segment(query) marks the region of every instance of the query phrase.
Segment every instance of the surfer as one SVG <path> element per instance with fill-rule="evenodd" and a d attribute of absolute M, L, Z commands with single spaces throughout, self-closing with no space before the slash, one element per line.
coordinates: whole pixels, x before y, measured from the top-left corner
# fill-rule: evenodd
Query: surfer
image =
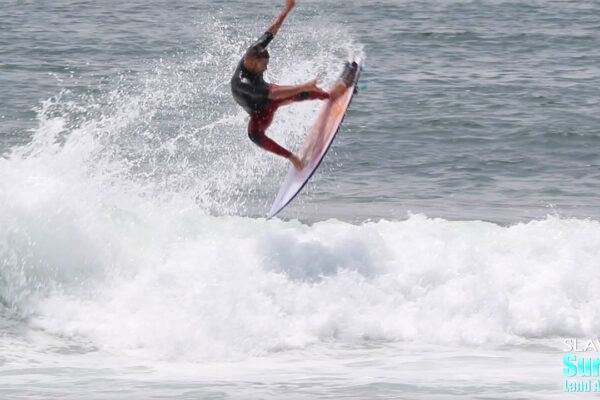
<path fill-rule="evenodd" d="M 263 74 L 269 64 L 269 54 L 266 48 L 277 33 L 286 17 L 295 5 L 295 0 L 286 0 L 285 6 L 279 15 L 263 35 L 251 46 L 247 50 L 244 56 L 240 61 L 231 80 L 231 89 L 235 101 L 249 113 L 250 119 L 248 127 L 248 136 L 256 144 L 263 149 L 289 159 L 297 169 L 302 169 L 303 164 L 300 158 L 265 135 L 266 130 L 270 125 L 277 109 L 281 106 L 300 101 L 318 99 L 334 99 L 340 96 L 347 87 L 344 83 L 339 82 L 328 92 L 318 87 L 318 78 L 302 84 L 293 86 L 282 86 L 266 83 L 263 78 Z"/>

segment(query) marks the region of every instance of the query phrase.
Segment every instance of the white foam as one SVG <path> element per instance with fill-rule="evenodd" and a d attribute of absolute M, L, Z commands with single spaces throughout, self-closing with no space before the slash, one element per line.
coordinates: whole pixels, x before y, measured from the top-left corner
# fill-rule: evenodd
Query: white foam
<path fill-rule="evenodd" d="M 309 226 L 298 223 L 234 217 L 211 217 L 194 210 L 159 209 L 151 206 L 144 210 L 130 211 L 128 216 L 112 215 L 102 221 L 117 238 L 102 250 L 90 236 L 98 232 L 75 224 L 70 227 L 80 246 L 89 246 L 86 261 L 93 274 L 87 275 L 85 288 L 68 273 L 53 277 L 61 283 L 21 304 L 32 325 L 51 333 L 89 340 L 96 346 L 152 358 L 197 360 L 210 359 L 235 359 L 330 341 L 353 344 L 374 340 L 392 342 L 403 341 L 452 344 L 519 343 L 531 338 L 565 335 L 579 336 L 598 332 L 598 301 L 594 289 L 600 282 L 594 263 L 600 246 L 600 226 L 597 221 L 548 219 L 505 227 L 479 221 L 456 222 L 413 216 L 402 222 L 381 221 L 357 226 L 333 220 Z M 58 260 L 66 251 L 59 246 L 56 257 L 62 269 L 69 266 Z M 79 258 L 67 252 L 68 263 Z"/>

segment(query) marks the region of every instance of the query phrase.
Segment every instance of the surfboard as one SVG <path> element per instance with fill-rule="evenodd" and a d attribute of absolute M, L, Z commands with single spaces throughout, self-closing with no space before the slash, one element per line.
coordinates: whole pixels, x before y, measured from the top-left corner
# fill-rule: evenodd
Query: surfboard
<path fill-rule="evenodd" d="M 302 171 L 291 166 L 267 215 L 268 219 L 274 217 L 291 202 L 307 183 L 319 166 L 330 147 L 340 127 L 355 92 L 361 69 L 361 59 L 357 59 L 347 62 L 341 77 L 347 88 L 337 99 L 326 101 L 320 111 L 300 150 L 299 157 L 303 162 Z"/>

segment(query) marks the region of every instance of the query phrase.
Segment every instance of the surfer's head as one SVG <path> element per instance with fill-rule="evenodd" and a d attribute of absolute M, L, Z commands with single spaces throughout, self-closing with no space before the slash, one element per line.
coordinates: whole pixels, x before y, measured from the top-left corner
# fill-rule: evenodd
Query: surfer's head
<path fill-rule="evenodd" d="M 257 73 L 263 73 L 267 68 L 269 60 L 269 54 L 266 48 L 259 45 L 256 45 L 249 48 L 246 52 L 244 59 L 244 66 L 252 72 Z"/>

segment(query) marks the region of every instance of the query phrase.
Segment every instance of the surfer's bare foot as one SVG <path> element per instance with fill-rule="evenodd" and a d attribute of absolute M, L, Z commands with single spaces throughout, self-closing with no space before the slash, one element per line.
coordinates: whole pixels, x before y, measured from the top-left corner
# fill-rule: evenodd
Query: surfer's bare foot
<path fill-rule="evenodd" d="M 296 155 L 293 154 L 289 159 L 297 170 L 301 170 L 303 167 L 303 163 L 301 159 Z"/>
<path fill-rule="evenodd" d="M 330 99 L 335 100 L 343 94 L 347 88 L 347 86 L 342 82 L 337 82 L 334 86 L 330 91 L 329 93 Z"/>
<path fill-rule="evenodd" d="M 323 95 L 323 97 L 329 97 L 329 92 L 326 91 L 322 89 L 317 87 L 313 92 L 314 93 L 321 95 Z"/>

